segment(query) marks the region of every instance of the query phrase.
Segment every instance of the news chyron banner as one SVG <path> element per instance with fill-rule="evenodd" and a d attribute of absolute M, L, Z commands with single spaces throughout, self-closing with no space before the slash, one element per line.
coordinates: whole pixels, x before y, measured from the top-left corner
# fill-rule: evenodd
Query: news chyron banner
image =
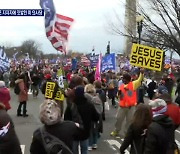
<path fill-rule="evenodd" d="M 139 44 L 133 44 L 131 52 L 130 60 L 130 64 L 134 66 L 150 69 L 156 71 L 161 71 L 163 58 L 163 53 L 164 51 L 159 49 L 143 45 Z"/>

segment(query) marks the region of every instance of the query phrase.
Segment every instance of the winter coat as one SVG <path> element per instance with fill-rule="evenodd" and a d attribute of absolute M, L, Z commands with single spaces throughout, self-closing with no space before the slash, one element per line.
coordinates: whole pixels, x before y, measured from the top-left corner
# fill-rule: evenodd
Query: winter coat
<path fill-rule="evenodd" d="M 120 154 L 124 154 L 126 149 L 131 145 L 130 154 L 143 154 L 145 142 L 145 131 L 144 129 L 136 128 L 132 123 L 129 127 L 123 142 L 120 148 Z"/>
<path fill-rule="evenodd" d="M 75 140 L 84 140 L 89 138 L 91 127 L 93 121 L 96 122 L 99 120 L 99 115 L 96 110 L 93 104 L 87 101 L 88 100 L 84 97 L 80 97 L 79 99 L 75 99 L 73 103 L 75 103 L 76 107 L 77 107 L 78 113 L 80 116 L 82 120 L 84 129 L 83 130 L 83 131 L 80 136 L 76 137 Z M 67 111 L 66 109 L 66 117 L 64 120 L 69 120 L 74 121 L 75 117 L 73 115 L 72 117 L 73 110 L 69 110 Z M 65 119 L 68 118 L 70 119 Z"/>
<path fill-rule="evenodd" d="M 169 116 L 173 121 L 175 125 L 175 128 L 178 128 L 180 124 L 180 107 L 174 103 L 171 103 L 167 104 L 167 110 L 165 114 Z"/>
<path fill-rule="evenodd" d="M 23 102 L 28 100 L 28 89 L 23 79 L 18 79 L 15 81 L 16 85 L 17 83 L 20 89 L 20 92 L 18 96 L 19 102 Z"/>
<path fill-rule="evenodd" d="M 164 115 L 159 115 L 155 117 L 154 117 L 152 122 L 148 128 L 147 135 L 147 137 L 145 145 L 145 150 L 144 154 L 170 154 L 169 151 L 172 147 L 175 140 L 174 133 L 174 126 L 173 122 L 168 116 Z"/>
<path fill-rule="evenodd" d="M 81 130 L 76 126 L 74 122 L 68 121 L 62 121 L 64 122 L 60 122 L 53 125 L 45 125 L 46 131 L 51 134 L 55 136 L 65 143 L 68 147 L 72 150 L 73 141 L 75 136 L 79 136 L 81 134 Z M 43 146 L 43 144 L 41 136 L 40 128 L 38 128 L 38 129 L 34 131 L 33 136 L 32 142 L 30 148 L 30 153 L 33 154 L 46 154 L 45 149 Z"/>
<path fill-rule="evenodd" d="M 87 98 L 88 102 L 92 103 L 94 106 L 99 115 L 99 120 L 96 122 L 92 122 L 91 128 L 92 132 L 101 132 L 102 134 L 103 130 L 103 118 L 102 120 L 103 107 L 102 102 L 99 96 L 99 94 L 98 94 L 94 96 L 90 95 L 89 93 L 85 93 L 85 97 Z"/>
<path fill-rule="evenodd" d="M 10 117 L 5 110 L 1 109 L 0 110 L 0 120 L 1 118 L 0 123 L 0 154 L 22 154 L 19 141 L 14 128 L 14 125 Z"/>
<path fill-rule="evenodd" d="M 11 98 L 10 96 L 10 92 L 8 88 L 4 87 L 3 87 L 1 88 L 0 89 L 0 103 L 3 103 L 5 105 L 6 109 L 7 110 L 11 109 L 11 106 L 9 102 Z"/>

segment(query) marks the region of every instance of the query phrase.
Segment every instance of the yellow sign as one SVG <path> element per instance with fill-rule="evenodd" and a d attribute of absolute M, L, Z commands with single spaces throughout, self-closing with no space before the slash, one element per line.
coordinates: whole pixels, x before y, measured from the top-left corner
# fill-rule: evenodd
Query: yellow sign
<path fill-rule="evenodd" d="M 146 46 L 139 44 L 133 44 L 131 52 L 130 60 L 130 64 L 134 66 L 141 67 L 157 71 L 161 71 L 163 58 L 163 52 L 165 51 L 155 48 L 151 48 L 153 47 Z"/>
<path fill-rule="evenodd" d="M 47 82 L 46 85 L 45 98 L 52 99 L 53 98 L 53 94 L 55 86 L 55 83 L 53 82 Z"/>
<path fill-rule="evenodd" d="M 64 101 L 64 95 L 61 90 L 58 90 L 56 94 L 55 100 Z"/>

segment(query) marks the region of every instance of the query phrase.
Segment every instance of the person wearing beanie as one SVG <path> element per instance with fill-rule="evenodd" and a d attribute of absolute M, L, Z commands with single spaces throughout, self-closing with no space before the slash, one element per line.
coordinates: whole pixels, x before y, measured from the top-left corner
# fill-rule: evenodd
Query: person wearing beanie
<path fill-rule="evenodd" d="M 40 120 L 44 125 L 45 130 L 52 135 L 53 135 L 62 141 L 72 150 L 74 137 L 76 136 L 80 136 L 82 132 L 82 129 L 78 126 L 80 125 L 71 121 L 63 121 L 63 119 L 61 116 L 61 111 L 57 103 L 53 100 L 47 99 L 40 105 L 40 109 L 39 116 Z M 32 142 L 30 148 L 30 153 L 33 154 L 47 154 L 43 145 L 42 140 L 40 129 L 42 128 L 38 128 L 38 129 L 34 131 L 33 136 Z"/>
<path fill-rule="evenodd" d="M 11 98 L 10 96 L 10 92 L 8 88 L 5 86 L 5 82 L 4 81 L 0 81 L 0 103 L 3 103 L 5 106 L 7 112 L 10 108 L 11 110 L 11 106 L 9 102 Z"/>
<path fill-rule="evenodd" d="M 6 106 L 4 104 L 0 103 L 0 134 L 0 154 L 22 154 L 21 147 L 20 149 L 20 144 L 19 140 L 15 131 L 14 124 L 11 118 L 7 112 L 6 110 Z"/>
<path fill-rule="evenodd" d="M 167 110 L 167 106 L 166 102 L 162 99 L 154 99 L 156 100 L 151 100 L 149 104 L 151 106 L 153 117 L 152 122 L 149 126 L 147 132 L 147 136 L 146 141 L 144 154 L 165 154 L 173 151 L 173 147 L 175 139 L 174 124 L 172 120 L 169 116 L 165 114 Z"/>

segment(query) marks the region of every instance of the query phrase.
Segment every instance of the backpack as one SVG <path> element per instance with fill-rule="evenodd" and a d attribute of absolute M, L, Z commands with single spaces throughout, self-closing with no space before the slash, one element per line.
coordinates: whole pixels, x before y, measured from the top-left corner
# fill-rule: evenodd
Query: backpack
<path fill-rule="evenodd" d="M 92 97 L 92 100 L 91 100 L 96 110 L 99 114 L 102 114 L 103 110 L 102 102 L 99 96 L 99 94 L 97 94 L 97 95 Z"/>
<path fill-rule="evenodd" d="M 41 127 L 40 129 L 42 141 L 43 143 L 43 145 L 47 154 L 73 154 L 73 153 L 65 143 L 61 140 L 53 135 L 52 135 L 45 130 L 45 127 Z"/>
<path fill-rule="evenodd" d="M 16 83 L 14 88 L 14 92 L 17 96 L 18 95 L 20 94 L 20 90 L 19 85 L 20 84 Z"/>

